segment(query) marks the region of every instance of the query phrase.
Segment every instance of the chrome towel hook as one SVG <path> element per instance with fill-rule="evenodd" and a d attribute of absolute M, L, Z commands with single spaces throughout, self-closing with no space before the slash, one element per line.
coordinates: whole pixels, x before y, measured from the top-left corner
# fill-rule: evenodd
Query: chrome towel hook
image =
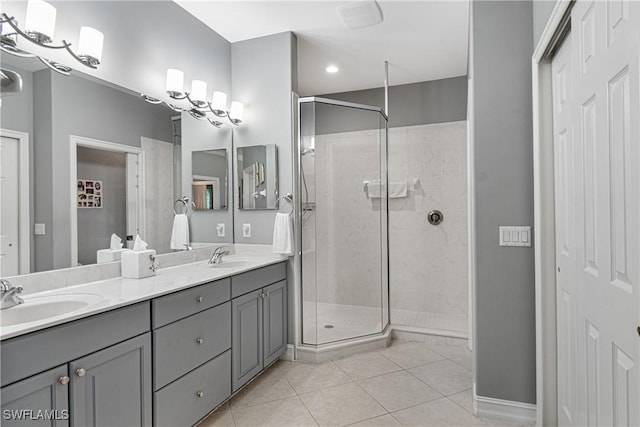
<path fill-rule="evenodd" d="M 291 210 L 287 213 L 291 213 L 294 211 L 293 200 L 293 194 L 291 193 L 286 193 L 286 194 L 280 197 L 276 200 L 276 205 L 279 210 L 280 206 L 280 200 L 286 200 L 290 205 Z"/>

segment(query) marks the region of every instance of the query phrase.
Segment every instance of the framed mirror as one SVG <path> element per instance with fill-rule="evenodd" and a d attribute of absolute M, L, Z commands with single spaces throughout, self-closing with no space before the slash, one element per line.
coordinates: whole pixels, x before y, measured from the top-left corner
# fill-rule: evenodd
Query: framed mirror
<path fill-rule="evenodd" d="M 278 168 L 277 147 L 274 143 L 273 144 L 261 145 L 241 147 L 237 147 L 237 183 L 238 205 L 240 210 L 271 209 L 277 209 L 276 205 L 276 201 L 278 197 Z"/>
<path fill-rule="evenodd" d="M 216 149 L 214 150 L 201 150 L 192 152 L 192 189 L 194 208 L 196 210 L 228 210 L 228 186 L 227 149 Z"/>

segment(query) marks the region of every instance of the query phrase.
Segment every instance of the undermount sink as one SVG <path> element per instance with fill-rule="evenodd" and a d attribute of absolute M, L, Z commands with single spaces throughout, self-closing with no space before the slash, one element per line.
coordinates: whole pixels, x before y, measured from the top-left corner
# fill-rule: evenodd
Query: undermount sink
<path fill-rule="evenodd" d="M 254 263 L 259 261 L 259 259 L 248 257 L 243 257 L 232 255 L 223 257 L 221 263 L 210 264 L 206 263 L 204 264 L 210 268 L 234 268 L 249 267 Z"/>
<path fill-rule="evenodd" d="M 0 310 L 0 325 L 5 327 L 22 323 L 26 323 L 71 313 L 97 303 L 103 298 L 97 294 L 83 293 L 74 293 L 68 294 L 44 296 L 23 296 L 24 302 L 25 303 L 8 308 Z"/>

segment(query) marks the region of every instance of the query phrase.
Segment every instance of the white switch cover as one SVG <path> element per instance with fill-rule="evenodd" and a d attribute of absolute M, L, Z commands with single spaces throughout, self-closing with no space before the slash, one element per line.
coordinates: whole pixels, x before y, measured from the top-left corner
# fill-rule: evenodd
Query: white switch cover
<path fill-rule="evenodd" d="M 37 235 L 45 235 L 45 224 L 43 223 L 35 223 L 34 226 L 34 234 Z"/>
<path fill-rule="evenodd" d="M 251 237 L 251 224 L 242 224 L 242 233 L 244 238 L 248 238 Z"/>
<path fill-rule="evenodd" d="M 224 237 L 225 235 L 225 224 L 223 223 L 219 223 L 216 225 L 217 235 L 219 237 Z"/>
<path fill-rule="evenodd" d="M 500 242 L 500 246 L 510 246 L 531 247 L 531 226 L 500 226 L 499 229 Z"/>

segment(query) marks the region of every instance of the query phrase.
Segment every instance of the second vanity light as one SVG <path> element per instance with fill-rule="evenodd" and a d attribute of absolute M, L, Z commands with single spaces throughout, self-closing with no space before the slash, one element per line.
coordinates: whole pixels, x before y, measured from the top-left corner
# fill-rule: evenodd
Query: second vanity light
<path fill-rule="evenodd" d="M 242 122 L 244 106 L 241 102 L 232 101 L 229 111 L 227 108 L 227 96 L 225 92 L 214 91 L 211 101 L 207 101 L 207 83 L 200 80 L 193 80 L 191 86 L 191 91 L 184 91 L 184 73 L 176 69 L 167 69 L 166 92 L 172 99 L 179 100 L 187 100 L 190 104 L 191 108 L 185 109 L 169 103 L 170 107 L 176 111 L 187 111 L 194 117 L 202 120 L 206 119 L 212 124 L 218 128 L 223 123 L 207 116 L 209 112 L 218 118 L 227 118 L 232 124 L 237 126 Z"/>

